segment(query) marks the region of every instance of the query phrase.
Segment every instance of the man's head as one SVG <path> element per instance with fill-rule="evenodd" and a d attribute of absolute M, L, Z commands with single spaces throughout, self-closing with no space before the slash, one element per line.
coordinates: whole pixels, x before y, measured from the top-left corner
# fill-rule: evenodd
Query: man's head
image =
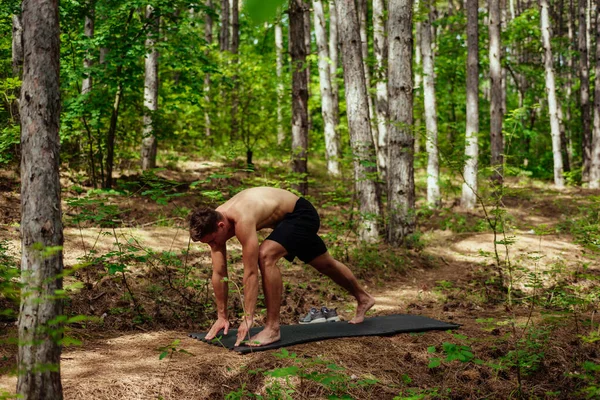
<path fill-rule="evenodd" d="M 190 218 L 190 235 L 192 240 L 196 242 L 218 231 L 219 227 L 219 222 L 223 222 L 223 215 L 210 207 L 201 207 L 193 211 Z"/>

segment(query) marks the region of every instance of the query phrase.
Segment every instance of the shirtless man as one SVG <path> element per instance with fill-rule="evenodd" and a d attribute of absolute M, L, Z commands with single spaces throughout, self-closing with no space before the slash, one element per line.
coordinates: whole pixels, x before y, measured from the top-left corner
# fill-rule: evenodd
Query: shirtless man
<path fill-rule="evenodd" d="M 222 330 L 227 334 L 229 327 L 227 308 L 228 290 L 226 256 L 226 242 L 235 235 L 242 246 L 244 305 L 245 315 L 238 329 L 236 347 L 245 339 L 253 323 L 258 293 L 258 272 L 260 268 L 267 311 L 264 329 L 247 341 L 248 346 L 263 346 L 280 340 L 280 308 L 282 293 L 282 276 L 276 262 L 283 257 L 291 262 L 296 256 L 333 280 L 357 299 L 356 316 L 349 322 L 355 324 L 363 322 L 365 314 L 375 303 L 374 298 L 363 289 L 348 267 L 333 258 L 328 252 L 324 243 L 317 233 L 320 225 L 318 213 L 309 201 L 285 190 L 266 187 L 258 187 L 242 191 L 214 210 L 206 207 L 195 210 L 192 214 L 190 222 L 190 237 L 195 242 L 199 241 L 210 246 L 213 269 L 212 282 L 216 298 L 218 318 L 204 339 L 211 340 Z M 265 228 L 273 228 L 272 233 L 259 245 L 257 231 Z"/>

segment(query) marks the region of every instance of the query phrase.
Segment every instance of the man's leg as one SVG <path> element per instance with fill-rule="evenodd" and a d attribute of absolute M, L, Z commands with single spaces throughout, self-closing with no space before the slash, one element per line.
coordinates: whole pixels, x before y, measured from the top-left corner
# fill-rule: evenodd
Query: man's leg
<path fill-rule="evenodd" d="M 358 282 L 356 278 L 348 267 L 335 259 L 327 252 L 313 259 L 309 264 L 323 274 L 329 277 L 336 283 L 345 289 L 357 299 L 357 308 L 355 317 L 349 322 L 355 324 L 363 322 L 366 313 L 375 303 L 375 299 L 368 293 L 364 289 Z"/>
<path fill-rule="evenodd" d="M 247 344 L 250 346 L 260 346 L 269 344 L 280 340 L 280 329 L 279 325 L 281 300 L 283 287 L 281 273 L 277 264 L 280 259 L 287 254 L 286 249 L 280 244 L 271 240 L 264 240 L 259 249 L 259 266 L 261 273 L 263 288 L 267 311 L 267 315 L 264 328 L 261 332 L 250 338 Z"/>

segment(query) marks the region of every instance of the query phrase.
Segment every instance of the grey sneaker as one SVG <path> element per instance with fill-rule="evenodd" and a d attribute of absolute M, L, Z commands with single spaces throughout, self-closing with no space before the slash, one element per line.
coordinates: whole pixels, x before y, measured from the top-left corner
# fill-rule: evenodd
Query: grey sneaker
<path fill-rule="evenodd" d="M 328 309 L 328 308 L 324 306 L 321 308 L 321 312 L 326 319 L 327 322 L 336 322 L 340 321 L 340 317 L 338 315 L 336 309 Z"/>
<path fill-rule="evenodd" d="M 302 324 L 308 324 L 326 322 L 327 320 L 322 311 L 315 308 L 311 308 L 307 315 L 300 319 L 299 323 Z"/>

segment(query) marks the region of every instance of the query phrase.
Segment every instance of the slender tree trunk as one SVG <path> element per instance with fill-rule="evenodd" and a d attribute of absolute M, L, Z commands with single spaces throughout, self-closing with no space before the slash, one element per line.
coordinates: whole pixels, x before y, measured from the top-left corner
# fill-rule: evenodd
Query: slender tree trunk
<path fill-rule="evenodd" d="M 550 28 L 549 7 L 548 0 L 540 0 L 541 10 L 540 22 L 541 22 L 542 43 L 544 48 L 544 62 L 546 78 L 546 88 L 548 103 L 548 107 L 550 118 L 553 157 L 554 165 L 554 183 L 557 188 L 564 188 L 563 167 L 560 134 L 560 122 L 558 116 L 558 101 L 556 95 L 555 81 L 553 65 L 553 58 L 550 41 L 551 35 Z"/>
<path fill-rule="evenodd" d="M 415 23 L 415 41 L 414 45 L 415 49 L 414 54 L 415 60 L 413 101 L 419 101 L 420 96 L 418 95 L 418 91 L 422 86 L 422 81 L 423 81 L 421 72 L 422 68 L 421 36 L 422 24 L 420 18 Z M 418 112 L 414 121 L 414 150 L 415 154 L 419 154 L 421 150 L 420 137 L 421 127 L 422 123 Z M 420 10 L 421 4 L 420 0 L 415 0 L 414 12 L 420 15 Z"/>
<path fill-rule="evenodd" d="M 473 209 L 477 203 L 478 179 L 478 165 L 479 147 L 478 143 L 479 123 L 479 65 L 478 4 L 478 0 L 466 0 L 467 26 L 467 65 L 466 88 L 466 115 L 465 156 L 466 160 L 464 168 L 464 181 L 462 188 L 461 206 L 466 209 Z"/>
<path fill-rule="evenodd" d="M 320 0 L 313 0 L 313 7 L 315 31 L 319 57 L 318 64 L 322 105 L 322 114 L 324 122 L 324 133 L 326 149 L 327 168 L 330 175 L 335 176 L 340 176 L 339 162 L 338 162 L 340 151 L 335 129 L 335 120 L 331 90 L 331 84 L 329 64 L 329 55 L 326 28 L 326 23 L 322 4 Z"/>
<path fill-rule="evenodd" d="M 345 88 L 348 124 L 351 144 L 353 152 L 355 188 L 358 196 L 360 213 L 358 233 L 361 240 L 372 243 L 378 240 L 379 234 L 379 228 L 377 219 L 381 217 L 380 200 L 376 182 L 377 174 L 376 167 L 376 154 L 372 139 L 366 86 L 361 47 L 358 16 L 354 0 L 339 0 L 336 5 L 343 58 Z"/>
<path fill-rule="evenodd" d="M 597 8 L 596 17 L 596 49 L 595 72 L 594 112 L 593 129 L 593 136 L 591 153 L 590 174 L 589 187 L 595 189 L 600 188 L 600 12 Z"/>
<path fill-rule="evenodd" d="M 91 91 L 92 83 L 92 79 L 89 70 L 92 66 L 92 61 L 89 54 L 86 54 L 83 63 L 84 71 L 86 72 L 83 79 L 81 93 L 86 94 Z M 94 27 L 95 19 L 94 21 L 95 8 L 94 3 L 90 1 L 90 8 L 88 14 L 85 15 L 84 26 L 84 34 L 87 38 L 92 39 L 94 35 Z"/>
<path fill-rule="evenodd" d="M 582 124 L 582 154 L 583 158 L 582 173 L 582 182 L 589 182 L 589 173 L 591 162 L 591 117 L 589 91 L 589 72 L 586 22 L 587 4 L 587 0 L 579 0 L 579 35 L 578 39 L 579 53 L 580 100 Z"/>
<path fill-rule="evenodd" d="M 567 101 L 562 104 L 566 104 L 565 110 L 566 122 L 567 150 L 568 165 L 573 169 L 573 137 L 571 115 L 571 108 L 573 80 L 574 62 L 573 64 L 574 57 L 571 55 L 574 54 L 574 33 L 575 29 L 574 24 L 574 13 L 573 0 L 569 0 L 569 11 L 567 12 L 568 18 L 568 45 L 567 68 L 566 97 Z"/>
<path fill-rule="evenodd" d="M 275 25 L 275 36 L 276 58 L 277 91 L 277 139 L 278 145 L 282 145 L 285 140 L 285 131 L 283 125 L 283 106 L 282 104 L 284 91 L 283 76 L 283 35 L 281 21 L 277 21 Z"/>
<path fill-rule="evenodd" d="M 14 77 L 22 77 L 23 59 L 23 36 L 22 15 L 13 15 L 12 18 L 12 72 Z"/>
<path fill-rule="evenodd" d="M 205 97 L 204 95 L 205 107 L 204 115 L 205 121 L 205 133 L 206 137 L 211 137 L 211 120 L 210 113 L 208 107 L 211 103 L 210 91 L 211 85 L 211 79 L 209 73 L 205 73 L 204 80 L 204 89 Z M 205 18 L 204 33 L 207 44 L 210 45 L 213 43 L 213 20 L 212 16 L 209 12 L 205 12 Z M 212 0 L 207 0 L 206 7 L 211 10 L 213 9 L 213 4 Z M 205 56 L 208 56 L 209 51 L 208 50 L 205 52 Z"/>
<path fill-rule="evenodd" d="M 158 52 L 156 48 L 156 42 L 158 38 L 159 30 L 159 18 L 155 12 L 153 7 L 148 5 L 146 9 L 146 20 L 148 21 L 149 27 L 145 44 L 147 54 L 145 60 L 144 108 L 141 154 L 141 168 L 145 171 L 156 167 L 157 145 L 157 141 L 155 133 L 156 128 L 153 114 L 158 110 Z"/>
<path fill-rule="evenodd" d="M 232 66 L 237 69 L 238 64 L 239 42 L 239 4 L 238 0 L 231 0 L 231 39 L 230 50 L 233 55 L 232 62 Z M 239 103 L 239 94 L 235 83 L 238 79 L 237 73 L 232 79 L 234 83 L 231 93 L 232 100 L 231 109 L 231 138 L 237 138 L 240 124 L 238 113 Z"/>
<path fill-rule="evenodd" d="M 18 326 L 19 336 L 17 393 L 24 399 L 42 399 L 55 400 L 63 398 L 60 375 L 61 325 L 54 322 L 62 313 L 62 300 L 56 295 L 62 288 L 63 257 L 62 253 L 63 233 L 61 218 L 61 193 L 59 177 L 59 160 L 60 90 L 59 83 L 60 37 L 58 1 L 49 0 L 24 0 L 22 4 L 23 41 L 24 57 L 20 110 L 21 122 L 21 223 L 22 245 L 21 276 L 21 301 Z M 50 247 L 60 249 L 45 255 L 43 250 Z"/>
<path fill-rule="evenodd" d="M 304 10 L 304 15 L 303 17 L 304 25 L 306 56 L 307 57 L 306 61 L 305 70 L 306 74 L 308 97 L 311 98 L 311 64 L 310 57 L 312 49 L 311 48 L 311 28 L 312 22 L 310 16 L 310 4 L 309 0 L 303 0 L 305 5 Z M 312 131 L 312 117 L 310 112 L 308 112 L 308 132 Z"/>
<path fill-rule="evenodd" d="M 85 115 L 83 115 L 82 120 L 86 130 L 88 141 L 88 152 L 90 173 L 93 187 L 97 187 L 95 164 L 95 158 L 93 144 L 93 137 Z M 81 93 L 85 96 L 89 96 L 92 88 L 92 79 L 90 69 L 92 66 L 92 61 L 89 52 L 84 59 L 83 63 L 85 76 L 82 82 L 82 88 Z M 95 13 L 95 1 L 90 1 L 88 13 L 86 14 L 84 22 L 84 35 L 91 40 L 94 35 Z"/>
<path fill-rule="evenodd" d="M 426 128 L 426 148 L 428 156 L 427 173 L 427 201 L 430 207 L 439 207 L 441 202 L 439 183 L 439 165 L 438 142 L 437 110 L 435 94 L 434 71 L 432 48 L 432 37 L 431 33 L 433 14 L 433 9 L 428 9 L 428 15 L 421 24 L 421 48 L 423 64 L 423 79 L 424 105 Z M 432 3 L 428 3 L 428 7 L 433 7 Z"/>
<path fill-rule="evenodd" d="M 107 132 L 106 145 L 107 154 L 106 163 L 106 170 L 104 188 L 108 189 L 112 188 L 113 183 L 113 179 L 112 175 L 114 163 L 114 149 L 117 125 L 119 111 L 122 95 L 122 82 L 119 81 L 112 110 L 108 133 Z M 117 68 L 117 77 L 120 79 L 121 68 Z"/>
<path fill-rule="evenodd" d="M 388 9 L 388 77 L 389 114 L 390 122 L 389 126 L 388 159 L 388 215 L 389 225 L 387 235 L 388 243 L 395 245 L 401 244 L 415 230 L 415 204 L 414 159 L 413 113 L 412 62 L 413 52 L 412 19 L 413 5 L 411 0 L 390 0 Z"/>
<path fill-rule="evenodd" d="M 491 158 L 491 165 L 494 170 L 493 180 L 500 183 L 503 179 L 503 161 L 504 143 L 502 130 L 503 110 L 502 106 L 503 98 L 502 87 L 501 46 L 500 34 L 501 30 L 500 20 L 501 16 L 499 0 L 489 0 L 489 51 L 490 73 L 490 136 Z"/>
<path fill-rule="evenodd" d="M 377 125 L 375 117 L 373 100 L 371 94 L 371 75 L 368 62 L 369 58 L 368 33 L 368 28 L 367 24 L 368 18 L 368 4 L 367 0 L 356 0 L 359 22 L 359 26 L 361 45 L 361 49 L 367 94 L 367 98 L 369 110 L 369 116 L 371 123 L 371 132 L 375 149 L 377 154 L 379 153 L 378 144 L 378 136 Z"/>
<path fill-rule="evenodd" d="M 374 48 L 374 52 L 376 63 L 375 68 L 376 90 L 376 102 L 375 106 L 378 137 L 378 167 L 383 180 L 387 180 L 387 159 L 388 149 L 387 145 L 388 139 L 388 104 L 387 79 L 387 44 L 386 17 L 384 0 L 373 0 L 373 29 L 374 33 L 373 37 Z"/>
<path fill-rule="evenodd" d="M 340 139 L 340 136 L 338 128 L 339 122 L 339 96 L 338 73 L 338 52 L 339 40 L 338 33 L 337 12 L 334 0 L 329 0 L 329 39 L 330 75 L 332 91 L 333 106 L 336 129 L 336 136 L 339 143 Z"/>
<path fill-rule="evenodd" d="M 289 7 L 289 42 L 292 65 L 292 171 L 299 176 L 297 178 L 298 183 L 294 185 L 296 190 L 303 194 L 307 193 L 308 188 L 307 173 L 308 175 L 307 162 L 308 134 L 308 93 L 306 69 L 306 58 L 307 52 L 305 39 L 304 8 L 307 6 L 304 0 L 290 0 Z"/>
<path fill-rule="evenodd" d="M 230 30 L 229 26 L 230 16 L 229 17 L 230 11 L 230 5 L 229 0 L 221 0 L 221 23 L 219 39 L 220 51 L 229 51 L 230 40 L 229 36 Z"/>

